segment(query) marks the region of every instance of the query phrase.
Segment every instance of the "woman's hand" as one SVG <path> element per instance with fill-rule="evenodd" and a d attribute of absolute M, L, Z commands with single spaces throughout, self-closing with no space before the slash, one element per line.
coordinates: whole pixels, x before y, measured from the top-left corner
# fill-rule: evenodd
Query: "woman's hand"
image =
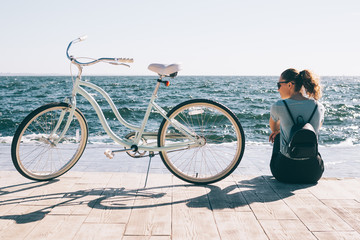
<path fill-rule="evenodd" d="M 272 142 L 273 143 L 275 139 L 276 136 L 278 136 L 276 135 L 280 133 L 280 131 L 274 131 L 276 132 L 272 132 L 269 137 L 269 142 Z"/>
<path fill-rule="evenodd" d="M 276 121 L 273 120 L 272 117 L 270 117 L 269 122 L 270 128 L 272 132 L 269 137 L 269 142 L 274 142 L 275 138 L 280 131 L 280 120 Z"/>

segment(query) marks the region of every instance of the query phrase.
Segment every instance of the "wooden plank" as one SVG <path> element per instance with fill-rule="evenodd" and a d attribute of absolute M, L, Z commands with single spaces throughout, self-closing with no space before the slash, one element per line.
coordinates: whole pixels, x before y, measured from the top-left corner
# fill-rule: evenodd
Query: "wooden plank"
<path fill-rule="evenodd" d="M 11 219 L 1 218 L 0 219 L 0 236 L 4 236 L 6 233 L 5 234 L 6 230 L 7 229 L 11 226 L 10 225 L 16 224 L 15 223 L 15 221 Z M 2 239 L 1 237 L 0 239 Z"/>
<path fill-rule="evenodd" d="M 20 205 L 17 205 L 17 206 L 8 211 L 7 212 L 7 213 L 1 216 L 1 219 L 10 220 L 12 220 L 14 224 L 24 224 L 28 223 L 41 221 L 50 211 L 52 209 L 41 206 Z M 2 231 L 7 231 L 6 228 L 3 228 Z"/>
<path fill-rule="evenodd" d="M 43 207 L 26 206 L 22 206 L 18 204 L 10 205 L 6 205 L 6 198 L 2 197 L 0 199 L 4 205 L 0 205 L 0 239 L 9 239 L 13 238 L 12 233 L 18 231 L 23 227 L 25 232 L 27 233 L 31 231 L 33 227 L 37 224 L 36 221 L 37 220 L 33 221 L 28 217 L 37 218 L 46 216 L 43 214 L 37 214 L 37 211 Z M 27 215 L 27 213 L 34 213 L 31 215 Z M 20 235 L 23 236 L 25 235 Z"/>
<path fill-rule="evenodd" d="M 96 224 L 90 223 L 86 223 L 82 224 L 74 239 L 75 240 L 85 240 L 83 239 L 89 240 L 94 239 L 92 240 L 105 239 L 120 239 L 123 235 L 125 228 L 125 224 L 112 224 L 94 223 Z"/>
<path fill-rule="evenodd" d="M 155 235 L 171 235 L 171 197 L 163 197 L 158 199 L 151 199 L 147 198 L 145 199 L 141 199 L 137 198 L 135 201 L 134 206 L 143 206 L 150 205 L 147 207 L 135 208 L 133 209 L 129 220 L 126 229 L 125 235 L 140 235 L 144 236 Z"/>
<path fill-rule="evenodd" d="M 86 184 L 93 184 L 97 183 L 99 184 L 106 185 L 109 181 L 113 174 L 114 173 L 104 172 L 86 172 L 81 178 L 77 180 L 77 184 L 85 183 Z"/>
<path fill-rule="evenodd" d="M 56 182 L 55 181 L 47 182 L 39 182 L 29 181 L 26 179 L 22 177 L 16 172 L 17 174 L 13 176 L 12 177 L 1 184 L 0 191 L 1 195 L 11 194 L 12 197 L 26 197 L 31 196 L 32 193 L 35 189 L 44 187 L 52 184 Z"/>
<path fill-rule="evenodd" d="M 91 212 L 87 215 L 86 223 L 127 223 L 131 212 L 132 202 L 134 201 L 134 197 L 131 196 L 127 199 L 123 196 L 106 197 L 102 196 L 103 197 L 98 198 L 95 204 L 91 206 Z M 121 202 L 126 201 L 126 205 Z"/>
<path fill-rule="evenodd" d="M 318 240 L 341 240 L 339 239 L 348 240 L 358 240 L 360 239 L 360 235 L 358 232 L 354 231 L 349 231 L 351 232 L 314 232 L 314 234 Z"/>
<path fill-rule="evenodd" d="M 258 177 L 247 180 L 241 181 L 238 185 L 242 193 L 255 215 L 257 219 L 297 219 L 296 215 L 292 211 L 273 190 L 267 182 L 263 177 Z"/>
<path fill-rule="evenodd" d="M 345 199 L 353 199 L 359 202 L 360 202 L 360 178 L 350 178 L 348 179 L 341 179 L 343 180 L 337 182 L 340 186 L 340 188 L 342 188 L 348 192 L 351 192 L 351 195 Z"/>
<path fill-rule="evenodd" d="M 73 182 L 76 179 L 81 178 L 84 174 L 88 174 L 85 172 L 83 172 L 70 170 L 70 171 L 63 175 L 58 178 L 59 180 L 64 181 L 69 181 Z"/>
<path fill-rule="evenodd" d="M 23 239 L 40 223 L 36 221 L 28 221 L 27 216 L 24 217 L 20 216 L 17 219 L 18 223 L 13 222 L 13 224 L 10 224 L 0 232 L 0 239 L 3 240 L 12 240 Z M 32 217 L 34 218 L 37 216 L 33 215 Z"/>
<path fill-rule="evenodd" d="M 118 188 L 122 187 L 129 188 L 137 188 L 141 187 L 141 183 L 142 185 L 145 177 L 145 174 L 141 173 L 113 173 L 106 186 L 109 188 L 113 187 L 114 188 Z"/>
<path fill-rule="evenodd" d="M 215 220 L 220 234 L 221 239 L 228 239 L 241 240 L 241 239 L 248 240 L 246 239 L 257 240 L 268 239 L 265 233 L 260 224 L 255 217 L 252 212 L 224 212 L 214 211 Z"/>
<path fill-rule="evenodd" d="M 34 195 L 27 197 L 20 198 L 18 199 L 22 201 L 18 204 L 23 206 L 27 205 L 32 206 L 41 206 L 45 208 L 51 209 L 55 206 L 59 204 L 59 202 L 63 200 L 62 198 L 63 198 L 66 193 L 64 192 L 60 192 L 58 193 L 49 194 L 43 195 Z"/>
<path fill-rule="evenodd" d="M 167 184 L 171 183 L 172 176 L 168 174 L 150 174 L 146 189 L 139 189 L 137 193 L 133 208 L 126 229 L 125 236 L 134 235 L 148 236 L 153 235 L 164 235 L 171 236 L 171 199 L 172 201 L 171 193 L 172 189 Z"/>
<path fill-rule="evenodd" d="M 240 190 L 235 182 L 226 181 L 222 181 L 217 183 L 207 186 L 210 190 L 208 197 L 213 211 L 245 211 L 250 212 L 251 210 Z"/>
<path fill-rule="evenodd" d="M 329 207 L 339 216 L 346 222 L 356 231 L 360 233 L 360 202 L 350 199 L 348 200 L 322 200 L 322 201 L 325 205 Z"/>
<path fill-rule="evenodd" d="M 92 208 L 86 220 L 87 223 L 127 223 L 129 219 L 131 212 L 139 186 L 142 182 L 143 176 L 139 174 L 118 173 L 114 173 L 110 179 L 101 195 L 97 200 L 95 204 L 91 206 Z"/>
<path fill-rule="evenodd" d="M 18 206 L 12 214 L 14 215 L 7 215 L 3 217 L 13 218 L 13 223 L 9 225 L 0 232 L 1 239 L 23 239 L 30 234 L 34 229 L 34 234 L 38 236 L 44 234 L 49 234 L 49 236 L 55 236 L 57 231 L 63 231 L 60 229 L 67 229 L 63 234 L 71 233 L 73 230 L 69 229 L 74 227 L 75 231 L 74 234 L 76 233 L 76 221 L 70 220 L 69 225 L 65 225 L 65 219 L 61 220 L 62 217 L 47 215 L 49 211 L 41 211 L 40 207 L 36 206 Z M 77 223 L 79 227 L 85 218 L 83 215 Z M 34 239 L 40 239 L 35 237 Z"/>
<path fill-rule="evenodd" d="M 311 231 L 347 231 L 352 230 L 344 220 L 334 214 L 332 210 L 325 206 L 323 202 L 327 200 L 318 200 L 315 196 L 321 197 L 327 199 L 331 197 L 338 198 L 344 198 L 346 197 L 351 198 L 355 196 L 348 191 L 342 191 L 340 183 L 348 180 L 321 180 L 319 184 L 313 186 L 309 185 L 307 195 L 305 191 L 297 192 L 295 196 L 289 196 L 287 190 L 276 188 L 270 183 L 275 190 L 291 208 L 296 214 L 306 225 Z M 335 188 L 335 194 L 327 191 L 331 191 L 333 184 Z M 340 194 L 340 196 L 336 196 L 336 194 Z M 290 187 L 294 186 L 289 184 Z M 296 187 L 300 186 L 295 184 Z"/>
<path fill-rule="evenodd" d="M 218 234 L 217 227 L 213 215 L 211 211 L 207 209 L 195 209 L 187 207 L 186 204 L 177 204 L 173 206 L 172 232 L 172 240 L 181 239 L 201 239 L 208 240 L 212 239 L 216 240 L 220 239 L 219 232 Z"/>
<path fill-rule="evenodd" d="M 312 184 L 289 184 L 280 182 L 275 179 L 276 178 L 270 177 L 264 177 L 265 180 L 270 186 L 280 197 L 280 198 L 284 198 L 295 195 L 296 194 L 310 193 L 309 190 L 310 189 L 316 185 Z"/>
<path fill-rule="evenodd" d="M 313 194 L 319 199 L 354 199 L 357 197 L 356 196 L 353 192 L 358 190 L 360 185 L 354 186 L 353 190 L 346 189 L 343 185 L 349 182 L 345 179 L 321 179 L 316 186 L 313 187 L 308 190 Z"/>
<path fill-rule="evenodd" d="M 172 212 L 172 239 L 202 239 L 206 240 L 213 239 L 219 240 L 220 238 L 207 195 L 210 190 L 203 186 L 187 185 L 179 185 L 175 187 L 174 186 Z"/>
<path fill-rule="evenodd" d="M 296 215 L 292 212 L 290 208 L 288 208 L 285 203 L 281 201 L 269 202 L 255 202 L 252 199 L 250 200 L 254 202 L 250 204 L 250 206 L 252 209 L 254 214 L 255 214 L 257 219 L 297 219 Z"/>
<path fill-rule="evenodd" d="M 65 193 L 63 197 L 58 200 L 57 204 L 52 207 L 54 207 L 50 213 L 50 214 L 73 215 L 87 215 L 91 212 L 91 207 L 95 204 L 98 198 L 100 198 L 104 190 L 104 184 L 95 183 L 91 184 L 92 183 L 79 183 L 81 184 L 75 183 L 72 187 L 69 192 Z"/>
<path fill-rule="evenodd" d="M 17 206 L 18 206 L 19 203 L 21 203 L 22 199 L 16 198 L 12 198 L 11 194 L 6 196 L 0 196 L 0 216 L 2 216 L 6 214 Z"/>
<path fill-rule="evenodd" d="M 125 236 L 121 239 L 124 240 L 171 240 L 171 236 Z"/>
<path fill-rule="evenodd" d="M 42 195 L 46 196 L 59 195 L 64 194 L 72 190 L 73 185 L 76 184 L 77 180 L 81 179 L 80 177 L 78 178 L 72 178 L 71 180 L 67 179 L 68 180 L 62 179 L 56 179 L 45 183 L 49 183 L 35 188 L 34 187 L 30 194 L 32 196 L 38 196 Z"/>
<path fill-rule="evenodd" d="M 26 236 L 25 240 L 28 239 L 63 239 L 61 240 L 69 239 L 73 239 L 76 234 L 84 221 L 86 216 L 74 216 L 60 215 L 62 216 L 56 215 L 47 215 L 33 230 L 31 233 Z"/>
<path fill-rule="evenodd" d="M 293 240 L 315 240 L 316 238 L 306 227 L 301 221 L 297 220 L 260 220 L 260 222 L 270 240 L 274 239 Z"/>
<path fill-rule="evenodd" d="M 304 224 L 312 231 L 351 231 L 353 230 L 345 221 L 335 214 L 332 210 L 311 194 L 300 194 L 284 199 L 286 203 L 295 213 Z"/>

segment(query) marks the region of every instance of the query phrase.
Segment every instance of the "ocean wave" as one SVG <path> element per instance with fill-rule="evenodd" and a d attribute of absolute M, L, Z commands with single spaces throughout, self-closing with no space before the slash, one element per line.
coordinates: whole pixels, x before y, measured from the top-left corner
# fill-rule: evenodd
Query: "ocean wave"
<path fill-rule="evenodd" d="M 157 103 L 167 111 L 183 101 L 195 98 L 208 98 L 219 102 L 230 108 L 239 119 L 245 132 L 246 140 L 252 142 L 258 142 L 267 141 L 269 130 L 270 105 L 280 99 L 276 86 L 279 77 L 266 76 L 180 76 L 171 82 L 170 88 L 161 87 Z M 19 77 L 0 77 L 2 84 L 0 98 L 0 137 L 12 136 L 20 122 L 34 109 L 49 102 L 62 102 L 65 97 L 71 95 L 71 81 L 70 77 L 56 76 L 37 77 L 33 76 L 23 76 Z M 326 145 L 350 144 L 348 137 L 352 138 L 352 144 L 359 145 L 360 141 L 359 127 L 360 123 L 360 108 L 358 94 L 360 90 L 360 77 L 345 77 L 322 77 L 323 95 L 321 101 L 326 108 L 324 125 L 320 132 L 319 144 Z M 123 76 L 117 77 L 90 76 L 86 78 L 103 88 L 109 93 L 124 119 L 135 125 L 140 125 L 156 81 L 154 77 Z M 101 126 L 96 114 L 89 103 L 79 95 L 77 103 L 79 108 L 87 119 L 91 136 L 101 135 L 105 133 Z M 119 124 L 103 98 L 98 94 L 96 98 L 105 111 L 104 115 L 109 121 L 109 125 L 116 130 L 125 133 L 129 131 Z M 162 118 L 159 114 L 151 115 L 147 127 L 147 131 L 157 131 Z"/>
<path fill-rule="evenodd" d="M 106 135 L 101 135 L 99 136 L 89 136 L 88 140 L 88 144 L 93 145 L 107 145 L 116 144 L 113 140 Z M 360 143 L 357 143 L 357 140 L 353 138 L 347 138 L 346 140 L 339 142 L 341 143 L 328 144 L 330 143 L 323 144 L 319 144 L 320 147 L 360 147 Z M 246 141 L 246 146 L 264 146 L 268 147 L 273 145 L 271 143 L 264 141 Z M 12 142 L 13 136 L 0 136 L 0 144 L 11 144 Z M 223 144 L 232 144 L 232 142 L 227 142 Z"/>
<path fill-rule="evenodd" d="M 11 144 L 12 142 L 13 137 L 12 136 L 8 136 L 2 137 L 0 135 L 0 144 Z"/>
<path fill-rule="evenodd" d="M 358 140 L 354 138 L 348 137 L 350 138 L 344 139 L 346 140 L 339 142 L 341 143 L 331 144 L 325 144 L 322 146 L 329 147 L 360 147 L 360 143 L 358 143 Z"/>

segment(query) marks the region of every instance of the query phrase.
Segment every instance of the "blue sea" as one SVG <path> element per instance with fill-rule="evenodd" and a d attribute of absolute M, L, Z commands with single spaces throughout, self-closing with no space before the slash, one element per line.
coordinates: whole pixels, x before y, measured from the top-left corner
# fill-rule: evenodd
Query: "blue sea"
<path fill-rule="evenodd" d="M 208 98 L 224 104 L 234 112 L 240 121 L 245 132 L 247 144 L 267 144 L 270 131 L 268 125 L 270 106 L 280 98 L 276 85 L 279 76 L 180 76 L 170 80 L 170 87 L 161 86 L 157 103 L 167 111 L 183 101 L 198 98 Z M 60 102 L 71 94 L 72 82 L 70 76 L 1 76 L 0 81 L 0 143 L 11 143 L 12 137 L 17 127 L 27 114 L 41 105 L 51 102 Z M 360 145 L 360 136 L 359 132 L 360 120 L 360 77 L 334 76 L 321 77 L 321 83 L 323 87 L 323 97 L 320 101 L 326 107 L 325 121 L 321 130 L 319 139 L 320 145 L 329 146 L 336 145 L 353 146 Z M 86 76 L 82 78 L 98 85 L 108 92 L 124 119 L 131 123 L 139 125 L 146 110 L 147 104 L 156 83 L 156 77 L 146 76 Z M 88 122 L 90 133 L 89 143 L 112 143 L 102 128 L 95 112 L 84 98 L 78 96 L 78 107 L 83 113 Z M 94 93 L 94 97 L 98 100 L 114 132 L 124 137 L 129 132 L 123 126 L 119 125 L 106 101 L 98 94 Z M 162 119 L 158 114 L 154 114 L 150 119 L 147 126 L 147 131 L 157 131 Z"/>

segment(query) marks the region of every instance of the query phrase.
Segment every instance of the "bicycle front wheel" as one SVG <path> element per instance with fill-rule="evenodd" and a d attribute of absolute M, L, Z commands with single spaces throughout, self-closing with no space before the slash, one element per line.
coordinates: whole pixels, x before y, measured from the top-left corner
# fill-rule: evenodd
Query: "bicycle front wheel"
<path fill-rule="evenodd" d="M 184 147 L 176 150 L 162 151 L 160 153 L 162 160 L 166 166 L 174 175 L 187 182 L 198 184 L 206 184 L 218 181 L 226 177 L 234 171 L 240 162 L 244 152 L 245 144 L 245 139 L 242 127 L 236 116 L 226 107 L 214 101 L 203 99 L 195 99 L 180 104 L 172 109 L 168 114 L 169 121 L 164 119 L 160 127 L 158 137 L 158 145 L 159 147 L 172 145 L 189 142 L 189 146 L 193 140 L 180 131 L 178 127 L 174 127 L 174 123 L 187 129 L 187 132 L 191 132 L 192 138 L 199 139 L 203 143 L 197 147 Z"/>
<path fill-rule="evenodd" d="M 28 115 L 19 126 L 13 138 L 11 151 L 13 163 L 18 172 L 29 179 L 41 181 L 50 180 L 63 174 L 72 168 L 81 156 L 86 146 L 88 135 L 88 127 L 85 119 L 82 113 L 76 108 L 73 118 L 67 131 L 63 138 L 59 139 L 61 133 L 62 133 L 70 114 L 70 106 L 65 103 L 50 103 L 35 110 Z"/>

